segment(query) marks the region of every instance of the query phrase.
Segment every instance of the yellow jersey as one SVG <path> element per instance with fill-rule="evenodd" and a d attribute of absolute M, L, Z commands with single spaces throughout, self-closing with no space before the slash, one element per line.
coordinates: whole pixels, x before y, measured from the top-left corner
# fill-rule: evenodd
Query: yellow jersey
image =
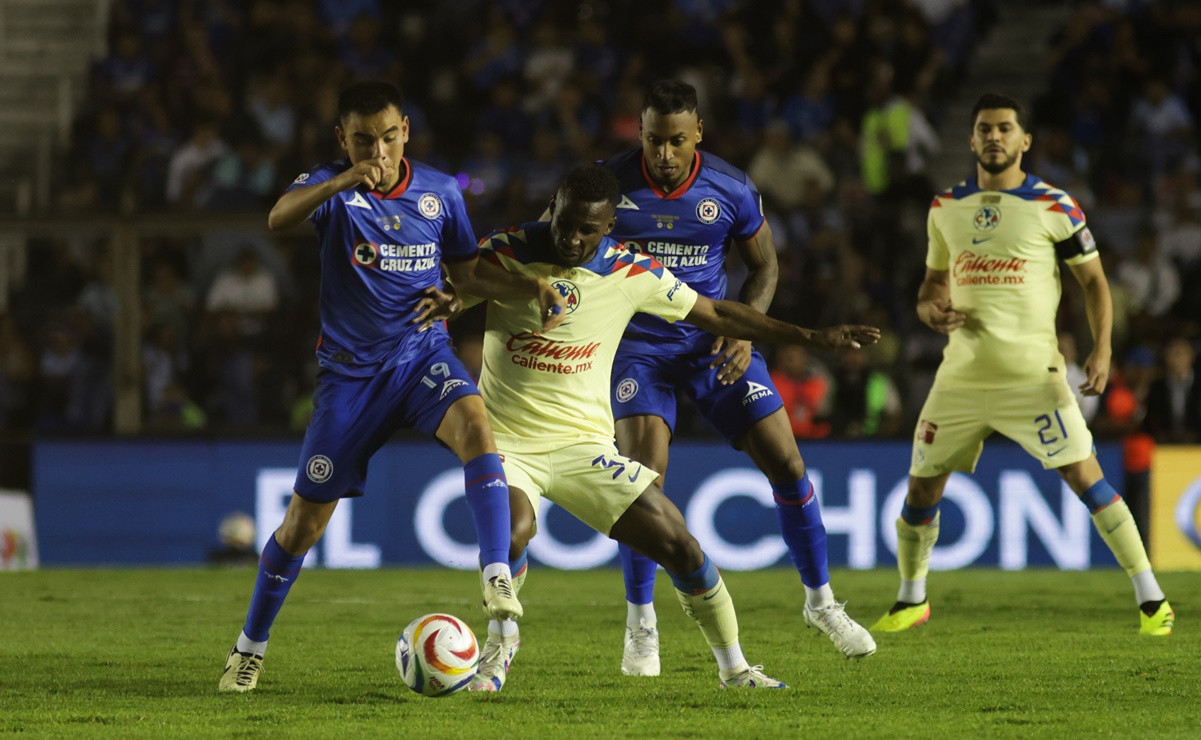
<path fill-rule="evenodd" d="M 1021 187 L 1003 191 L 981 191 L 974 177 L 935 197 L 928 213 L 928 248 L 926 267 L 949 272 L 951 308 L 967 315 L 965 325 L 951 333 L 935 380 L 946 387 L 996 389 L 1036 385 L 1056 376 L 1065 377 L 1064 360 L 1057 347 L 1055 320 L 1061 296 L 1059 259 L 1073 266 L 1099 257 L 1081 207 L 1066 193 L 1029 174 Z"/>
<path fill-rule="evenodd" d="M 605 236 L 592 259 L 580 266 L 566 267 L 554 263 L 548 222 L 536 222 L 490 236 L 481 243 L 481 258 L 496 262 L 512 272 L 546 280 L 567 299 L 567 314 L 561 326 L 542 334 L 535 301 L 492 301 L 488 303 L 480 387 L 498 447 L 515 452 L 544 452 L 583 442 L 614 443 L 614 424 L 610 402 L 611 371 L 615 355 L 629 320 L 637 312 L 647 312 L 671 322 L 683 320 L 694 307 L 698 294 L 651 256 L 628 251 L 618 242 Z"/>

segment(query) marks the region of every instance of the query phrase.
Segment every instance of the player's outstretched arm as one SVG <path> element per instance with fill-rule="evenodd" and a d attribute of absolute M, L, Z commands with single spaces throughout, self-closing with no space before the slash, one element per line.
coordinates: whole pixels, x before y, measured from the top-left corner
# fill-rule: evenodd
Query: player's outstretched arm
<path fill-rule="evenodd" d="M 561 324 L 566 315 L 566 298 L 546 281 L 511 272 L 490 260 L 476 258 L 471 260 L 444 264 L 458 294 L 466 296 L 473 296 L 487 300 L 536 300 L 539 306 L 542 331 L 548 331 Z"/>
<path fill-rule="evenodd" d="M 873 344 L 880 339 L 880 330 L 874 327 L 858 325 L 842 325 L 820 330 L 807 329 L 771 318 L 744 304 L 725 300 L 720 301 L 698 296 L 693 308 L 685 318 L 687 322 L 718 335 L 753 341 L 781 344 L 794 344 L 825 349 L 848 348 L 859 348 L 864 344 Z"/>
<path fill-rule="evenodd" d="M 372 189 L 386 176 L 389 169 L 377 158 L 362 161 L 336 176 L 322 182 L 306 187 L 300 187 L 285 193 L 277 202 L 268 215 L 268 228 L 274 231 L 286 230 L 298 225 L 308 218 L 324 203 L 336 194 L 362 184 Z"/>
<path fill-rule="evenodd" d="M 944 334 L 948 334 L 964 325 L 967 316 L 963 313 L 953 310 L 950 297 L 949 271 L 927 268 L 924 280 L 919 290 L 917 306 L 917 315 L 922 322 L 937 332 Z"/>
<path fill-rule="evenodd" d="M 1111 338 L 1113 316 L 1110 290 L 1100 259 L 1093 259 L 1082 263 L 1069 265 L 1073 274 L 1084 289 L 1086 310 L 1093 339 L 1093 348 L 1081 367 L 1086 376 L 1086 382 L 1079 387 L 1084 395 L 1094 396 L 1103 393 L 1108 381 L 1112 353 Z"/>

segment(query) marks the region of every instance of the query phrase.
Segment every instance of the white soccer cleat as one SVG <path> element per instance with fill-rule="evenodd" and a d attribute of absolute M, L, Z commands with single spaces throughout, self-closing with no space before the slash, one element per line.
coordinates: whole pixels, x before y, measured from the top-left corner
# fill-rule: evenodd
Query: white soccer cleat
<path fill-rule="evenodd" d="M 846 613 L 844 605 L 837 602 L 814 610 L 807 605 L 803 609 L 804 620 L 807 626 L 814 627 L 829 637 L 838 649 L 848 658 L 860 659 L 873 655 L 876 650 L 876 643 L 868 631 L 849 617 Z"/>
<path fill-rule="evenodd" d="M 640 619 L 638 629 L 627 627 L 625 631 L 624 648 L 622 663 L 622 674 L 628 676 L 660 676 L 659 639 L 659 632 L 653 627 L 648 627 L 645 619 Z"/>
<path fill-rule="evenodd" d="M 507 637 L 496 636 L 490 630 L 484 645 L 477 673 L 467 687 L 467 691 L 482 691 L 499 692 L 503 687 L 511 664 L 520 646 L 519 632 Z"/>
<path fill-rule="evenodd" d="M 248 692 L 256 688 L 258 679 L 263 667 L 263 656 L 238 652 L 235 646 L 227 656 L 227 662 L 219 683 L 219 691 Z"/>
<path fill-rule="evenodd" d="M 719 671 L 721 688 L 770 688 L 779 689 L 788 688 L 788 685 L 763 673 L 763 665 L 749 666 L 745 664 L 741 667 L 730 671 Z"/>
<path fill-rule="evenodd" d="M 512 580 L 507 574 L 500 574 L 483 583 L 484 607 L 485 612 L 489 619 L 503 620 L 508 619 L 519 619 L 523 614 L 523 608 L 516 595 Z"/>

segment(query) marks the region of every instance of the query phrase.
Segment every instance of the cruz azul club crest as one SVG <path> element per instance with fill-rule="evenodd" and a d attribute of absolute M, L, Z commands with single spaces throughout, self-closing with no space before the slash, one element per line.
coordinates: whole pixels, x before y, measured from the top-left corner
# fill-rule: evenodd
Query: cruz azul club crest
<path fill-rule="evenodd" d="M 418 198 L 418 208 L 422 216 L 430 220 L 434 220 L 441 214 L 443 207 L 442 201 L 437 194 L 427 192 Z"/>
<path fill-rule="evenodd" d="M 715 222 L 720 218 L 721 210 L 718 201 L 712 198 L 704 198 L 696 205 L 696 213 L 699 220 L 706 224 L 711 224 Z"/>

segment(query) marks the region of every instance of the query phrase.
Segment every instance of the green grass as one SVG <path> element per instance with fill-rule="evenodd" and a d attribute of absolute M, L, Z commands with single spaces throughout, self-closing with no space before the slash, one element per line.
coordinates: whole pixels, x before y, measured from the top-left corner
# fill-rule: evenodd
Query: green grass
<path fill-rule="evenodd" d="M 657 601 L 663 645 L 663 675 L 656 679 L 625 679 L 618 670 L 625 608 L 618 571 L 571 573 L 534 569 L 525 589 L 522 649 L 503 693 L 427 699 L 406 690 L 393 667 L 394 639 L 408 621 L 426 612 L 444 611 L 463 616 L 482 634 L 473 573 L 436 570 L 306 571 L 279 617 L 258 691 L 243 696 L 216 693 L 225 654 L 241 625 L 254 574 L 247 570 L 87 570 L 0 574 L 0 731 L 42 736 L 449 737 L 813 737 L 1070 737 L 1093 736 L 1196 737 L 1201 730 L 1201 646 L 1190 601 L 1200 581 L 1195 574 L 1166 574 L 1160 578 L 1182 619 L 1170 638 L 1140 638 L 1129 584 L 1117 570 L 1078 573 L 969 571 L 932 575 L 932 622 L 909 633 L 878 635 L 878 654 L 860 663 L 845 661 L 826 639 L 803 626 L 798 576 L 786 570 L 725 574 L 739 612 L 746 656 L 793 686 L 788 691 L 718 690 L 715 664 L 697 629 L 679 610 L 665 576 L 659 579 Z M 836 572 L 833 584 L 854 618 L 869 624 L 891 604 L 896 586 L 895 571 Z"/>

